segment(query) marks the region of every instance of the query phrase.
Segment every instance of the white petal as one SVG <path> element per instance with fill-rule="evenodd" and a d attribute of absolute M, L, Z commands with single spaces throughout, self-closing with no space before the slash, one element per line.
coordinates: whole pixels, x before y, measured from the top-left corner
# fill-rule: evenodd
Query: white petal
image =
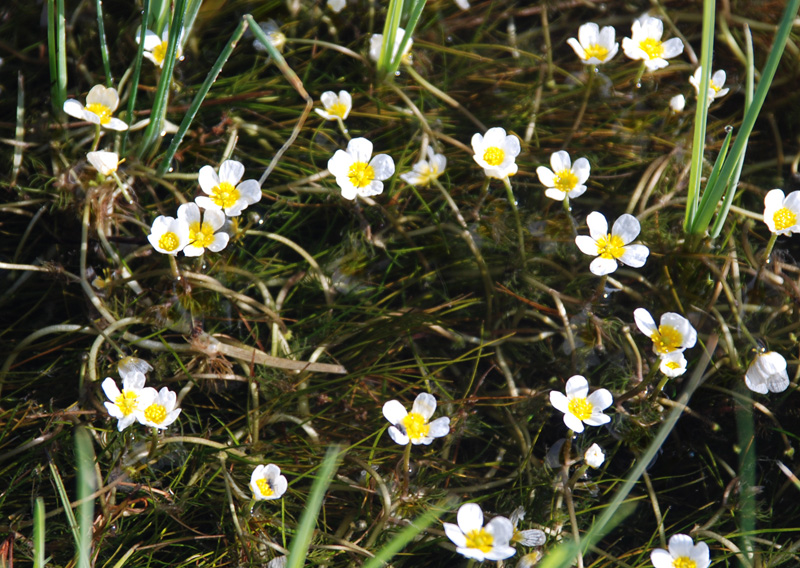
<path fill-rule="evenodd" d="M 639 221 L 633 216 L 629 214 L 622 214 L 615 222 L 612 228 L 612 234 L 620 237 L 625 245 L 629 244 L 637 238 L 641 230 Z"/>
<path fill-rule="evenodd" d="M 373 144 L 366 138 L 361 137 L 350 140 L 347 147 L 347 153 L 351 155 L 354 161 L 369 163 L 373 148 Z"/>
<path fill-rule="evenodd" d="M 327 110 L 329 108 L 338 102 L 338 98 L 334 91 L 325 91 L 320 97 L 320 101 Z"/>
<path fill-rule="evenodd" d="M 657 327 L 651 314 L 645 308 L 637 308 L 634 312 L 634 316 L 635 322 L 639 330 L 648 337 L 650 337 L 657 331 Z"/>
<path fill-rule="evenodd" d="M 394 426 L 390 426 L 388 429 L 388 433 L 394 442 L 400 445 L 406 445 L 410 442 L 410 438 L 399 430 Z"/>
<path fill-rule="evenodd" d="M 644 266 L 649 255 L 649 249 L 643 245 L 627 245 L 623 254 L 619 259 L 620 261 L 630 267 L 637 268 Z"/>
<path fill-rule="evenodd" d="M 436 408 L 436 400 L 434 396 L 428 393 L 420 393 L 415 400 L 412 407 L 412 411 L 422 416 L 427 422 L 433 415 Z"/>
<path fill-rule="evenodd" d="M 63 109 L 65 113 L 76 118 L 83 120 L 84 118 L 84 106 L 80 102 L 75 99 L 67 99 L 63 105 Z"/>
<path fill-rule="evenodd" d="M 151 52 L 158 46 L 161 45 L 162 41 L 160 37 L 155 33 L 148 29 L 145 34 L 144 49 Z M 138 44 L 140 36 L 140 31 L 137 31 L 136 38 Z"/>
<path fill-rule="evenodd" d="M 662 44 L 663 51 L 662 58 L 667 59 L 674 57 L 681 54 L 684 50 L 684 46 L 682 40 L 679 38 L 673 38 L 668 40 Z"/>
<path fill-rule="evenodd" d="M 457 525 L 450 523 L 442 523 L 445 533 L 450 540 L 458 547 L 466 547 L 466 536 Z"/>
<path fill-rule="evenodd" d="M 199 223 L 201 219 L 200 210 L 196 203 L 185 203 L 178 207 L 177 214 L 178 218 L 186 222 L 190 225 L 194 223 Z"/>
<path fill-rule="evenodd" d="M 588 47 L 599 42 L 599 26 L 594 23 L 587 23 L 580 26 L 578 35 L 581 45 Z"/>
<path fill-rule="evenodd" d="M 606 218 L 601 213 L 594 211 L 587 216 L 586 221 L 591 237 L 596 241 L 602 238 L 606 238 L 608 235 L 608 226 Z"/>
<path fill-rule="evenodd" d="M 441 417 L 429 423 L 429 431 L 428 435 L 433 438 L 437 438 L 445 436 L 449 434 L 450 430 L 450 417 Z"/>
<path fill-rule="evenodd" d="M 457 515 L 457 520 L 459 528 L 466 534 L 473 530 L 480 529 L 483 525 L 483 513 L 480 506 L 474 503 L 466 503 L 459 508 Z"/>
<path fill-rule="evenodd" d="M 337 150 L 328 162 L 328 170 L 337 178 L 348 176 L 350 167 L 352 166 L 355 161 L 352 155 L 342 150 Z"/>
<path fill-rule="evenodd" d="M 256 180 L 245 180 L 237 186 L 237 190 L 239 191 L 240 195 L 249 206 L 260 201 L 262 196 L 261 188 Z"/>
<path fill-rule="evenodd" d="M 245 171 L 244 165 L 240 162 L 233 160 L 227 160 L 220 165 L 219 178 L 221 182 L 227 182 L 235 187 L 243 176 Z"/>
<path fill-rule="evenodd" d="M 587 401 L 595 408 L 600 411 L 605 409 L 612 405 L 613 401 L 613 395 L 606 389 L 600 388 L 587 397 Z"/>
<path fill-rule="evenodd" d="M 557 391 L 551 391 L 549 397 L 550 395 L 550 403 L 555 409 L 564 413 L 568 413 L 568 407 L 569 401 L 566 396 L 562 393 Z"/>
<path fill-rule="evenodd" d="M 215 232 L 223 227 L 225 223 L 225 215 L 220 210 L 216 209 L 212 209 L 204 211 L 203 220 L 203 225 L 207 224 L 212 227 Z"/>
<path fill-rule="evenodd" d="M 121 395 L 121 393 L 115 382 L 112 378 L 108 377 L 103 382 L 101 386 L 108 399 L 113 402 Z"/>
<path fill-rule="evenodd" d="M 583 184 L 587 181 L 590 176 L 591 167 L 587 158 L 581 157 L 576 160 L 572 167 L 572 172 L 577 176 L 578 180 L 578 184 Z"/>
<path fill-rule="evenodd" d="M 208 249 L 213 252 L 218 252 L 226 248 L 230 238 L 229 234 L 223 231 L 219 231 L 214 235 L 214 239 L 212 243 L 208 245 Z"/>
<path fill-rule="evenodd" d="M 376 180 L 386 180 L 394 174 L 395 170 L 395 166 L 392 158 L 385 154 L 378 154 L 368 164 L 373 168 Z"/>
<path fill-rule="evenodd" d="M 601 257 L 596 257 L 590 264 L 589 268 L 591 273 L 597 276 L 602 276 L 613 273 L 618 267 L 617 261 L 614 259 L 609 259 Z"/>
<path fill-rule="evenodd" d="M 519 140 L 516 136 L 512 135 L 507 135 L 502 146 L 505 152 L 507 161 L 510 157 L 512 159 L 519 155 L 521 148 Z"/>
<path fill-rule="evenodd" d="M 575 416 L 569 412 L 564 414 L 563 420 L 566 426 L 571 430 L 577 433 L 583 432 L 584 428 L 582 421 Z"/>
<path fill-rule="evenodd" d="M 696 331 L 687 319 L 676 313 L 668 312 L 663 314 L 660 321 L 661 325 L 667 325 L 673 327 L 681 333 L 683 340 L 681 347 L 683 349 L 687 349 L 692 347 L 695 345 L 697 336 Z"/>
<path fill-rule="evenodd" d="M 610 422 L 610 417 L 606 415 L 599 411 L 593 411 L 592 415 L 588 418 L 583 420 L 584 423 L 591 426 L 599 426 L 606 423 Z"/>
<path fill-rule="evenodd" d="M 488 129 L 483 138 L 483 145 L 482 149 L 489 147 L 498 147 L 503 148 L 505 144 L 507 136 L 505 129 L 501 127 L 495 127 Z M 473 135 L 473 141 L 476 139 Z M 473 146 L 474 148 L 474 141 Z"/>
<path fill-rule="evenodd" d="M 554 172 L 548 168 L 544 166 L 538 166 L 536 172 L 540 182 L 547 187 L 551 188 L 555 186 L 555 181 L 556 177 Z"/>
<path fill-rule="evenodd" d="M 128 130 L 128 124 L 121 120 L 117 118 L 111 117 L 107 123 L 103 125 L 106 128 L 117 131 L 124 131 Z"/>
<path fill-rule="evenodd" d="M 669 552 L 675 559 L 682 556 L 691 557 L 694 550 L 694 544 L 692 539 L 690 536 L 682 534 L 677 534 L 670 537 L 668 545 Z"/>
<path fill-rule="evenodd" d="M 571 170 L 571 160 L 569 155 L 565 150 L 555 152 L 551 155 L 550 164 L 553 171 L 557 173 L 563 170 Z"/>
<path fill-rule="evenodd" d="M 650 556 L 651 562 L 655 568 L 673 568 L 673 558 L 671 554 L 667 551 L 663 549 L 657 548 L 652 551 Z"/>
<path fill-rule="evenodd" d="M 408 413 L 402 404 L 396 400 L 390 400 L 383 405 L 382 411 L 385 418 L 392 424 L 400 424 L 407 415 Z"/>
<path fill-rule="evenodd" d="M 587 186 L 583 185 L 576 185 L 572 190 L 567 193 L 567 196 L 571 199 L 577 198 L 587 191 Z"/>
<path fill-rule="evenodd" d="M 566 194 L 560 190 L 550 187 L 545 192 L 546 197 L 553 199 L 557 201 L 564 201 Z"/>
<path fill-rule="evenodd" d="M 213 189 L 219 185 L 220 179 L 212 166 L 206 165 L 200 169 L 198 177 L 198 182 L 203 192 L 209 195 L 213 194 Z"/>
<path fill-rule="evenodd" d="M 587 235 L 578 235 L 575 239 L 576 244 L 581 252 L 587 255 L 594 256 L 598 256 L 598 250 L 596 241 Z"/>
<path fill-rule="evenodd" d="M 574 38 L 569 38 L 567 41 L 568 45 L 570 45 L 578 57 L 583 60 L 586 60 L 587 58 L 586 52 L 579 42 L 579 41 Z"/>
<path fill-rule="evenodd" d="M 573 375 L 567 382 L 565 388 L 566 395 L 568 399 L 579 398 L 586 398 L 589 390 L 588 382 L 584 376 L 578 375 Z"/>

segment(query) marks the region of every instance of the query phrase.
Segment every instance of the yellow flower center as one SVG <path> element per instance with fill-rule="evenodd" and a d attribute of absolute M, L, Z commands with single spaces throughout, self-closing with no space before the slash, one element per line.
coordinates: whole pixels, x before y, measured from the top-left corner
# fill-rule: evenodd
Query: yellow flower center
<path fill-rule="evenodd" d="M 466 548 L 477 549 L 485 554 L 489 553 L 492 549 L 494 537 L 483 528 L 470 530 L 466 535 Z"/>
<path fill-rule="evenodd" d="M 107 106 L 100 103 L 91 103 L 86 106 L 86 110 L 93 113 L 99 117 L 101 126 L 109 123 L 112 114 L 112 110 Z"/>
<path fill-rule="evenodd" d="M 586 59 L 596 58 L 601 61 L 604 61 L 608 54 L 609 50 L 603 46 L 599 44 L 592 44 L 584 48 L 586 55 Z"/>
<path fill-rule="evenodd" d="M 155 46 L 152 52 L 152 55 L 156 63 L 160 66 L 162 66 L 167 53 L 168 41 L 162 41 L 159 45 Z"/>
<path fill-rule="evenodd" d="M 189 241 L 198 247 L 205 248 L 212 244 L 214 240 L 214 229 L 207 223 L 194 222 L 190 225 L 189 236 Z"/>
<path fill-rule="evenodd" d="M 659 354 L 666 354 L 674 351 L 680 349 L 683 339 L 682 333 L 670 325 L 661 325 L 655 333 L 651 337 L 654 344 L 655 351 Z"/>
<path fill-rule="evenodd" d="M 505 158 L 505 154 L 504 150 L 498 147 L 488 147 L 485 152 L 483 158 L 486 163 L 491 166 L 497 166 L 503 163 Z"/>
<path fill-rule="evenodd" d="M 696 562 L 688 557 L 682 556 L 673 561 L 673 568 L 696 568 Z"/>
<path fill-rule="evenodd" d="M 774 213 L 773 218 L 776 231 L 786 230 L 796 224 L 797 220 L 796 214 L 787 208 L 786 207 L 782 207 Z"/>
<path fill-rule="evenodd" d="M 351 183 L 357 188 L 362 188 L 368 186 L 375 178 L 374 170 L 368 163 L 362 162 L 356 162 L 350 166 L 348 177 Z"/>
<path fill-rule="evenodd" d="M 177 249 L 179 245 L 179 237 L 173 232 L 165 232 L 159 239 L 158 243 L 160 248 L 169 252 L 171 252 Z"/>
<path fill-rule="evenodd" d="M 166 408 L 162 405 L 155 403 L 147 408 L 144 413 L 145 418 L 150 422 L 157 424 L 161 424 L 165 420 L 167 416 Z"/>
<path fill-rule="evenodd" d="M 669 361 L 664 365 L 670 369 L 675 370 L 680 368 L 681 367 L 680 363 L 679 363 L 675 361 Z"/>
<path fill-rule="evenodd" d="M 256 484 L 262 496 L 267 497 L 274 495 L 274 491 L 267 480 L 263 478 L 256 480 Z"/>
<path fill-rule="evenodd" d="M 345 104 L 337 101 L 337 102 L 333 104 L 327 109 L 328 113 L 334 116 L 338 116 L 340 118 L 344 119 L 344 116 L 347 111 L 347 108 Z"/>
<path fill-rule="evenodd" d="M 402 423 L 408 437 L 412 440 L 419 440 L 428 436 L 430 427 L 427 423 L 425 419 L 421 414 L 414 412 L 410 412 L 402 419 Z"/>
<path fill-rule="evenodd" d="M 623 239 L 619 236 L 610 234 L 605 237 L 602 237 L 596 241 L 597 247 L 597 254 L 604 259 L 619 259 L 625 252 Z"/>
<path fill-rule="evenodd" d="M 558 171 L 554 181 L 554 185 L 557 190 L 567 193 L 575 188 L 578 182 L 578 177 L 570 170 L 565 170 Z"/>
<path fill-rule="evenodd" d="M 212 189 L 211 200 L 217 205 L 223 208 L 229 208 L 235 205 L 240 196 L 238 189 L 228 182 L 222 182 Z"/>
<path fill-rule="evenodd" d="M 129 415 L 137 408 L 138 397 L 137 393 L 128 389 L 124 389 L 121 393 L 114 401 L 114 402 L 125 417 Z"/>
<path fill-rule="evenodd" d="M 640 49 L 646 53 L 649 59 L 657 59 L 662 57 L 664 51 L 662 42 L 653 38 L 648 38 L 640 42 Z"/>
<path fill-rule="evenodd" d="M 576 397 L 568 401 L 568 411 L 581 421 L 589 419 L 592 415 L 593 405 L 585 398 Z"/>

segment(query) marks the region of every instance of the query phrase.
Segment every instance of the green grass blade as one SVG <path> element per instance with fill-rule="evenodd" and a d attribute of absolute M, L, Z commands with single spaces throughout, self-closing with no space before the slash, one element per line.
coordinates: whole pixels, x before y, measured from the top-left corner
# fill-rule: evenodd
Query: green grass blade
<path fill-rule="evenodd" d="M 419 20 L 422 12 L 426 4 L 427 0 L 412 0 L 412 6 L 408 21 L 405 28 L 405 34 L 402 41 L 396 51 L 397 56 L 392 58 L 389 70 L 390 76 L 394 76 L 402 60 L 402 55 L 413 36 L 414 31 Z"/>
<path fill-rule="evenodd" d="M 104 24 L 104 20 L 102 6 L 102 0 L 96 0 L 95 3 L 98 26 L 98 33 L 100 44 L 101 56 L 103 63 L 105 75 L 105 79 L 106 87 L 112 87 L 114 83 L 111 72 Z"/>
<path fill-rule="evenodd" d="M 63 117 L 63 105 L 66 98 L 67 73 L 66 64 L 66 32 L 64 0 L 48 0 L 47 6 L 48 20 L 48 46 L 51 88 L 51 96 L 54 114 L 58 117 Z"/>
<path fill-rule="evenodd" d="M 727 133 L 722 146 L 706 183 L 706 188 L 714 187 L 718 178 L 728 152 L 732 138 L 733 128 L 728 125 Z M 712 201 L 712 191 L 705 191 L 702 196 L 698 208 L 699 215 L 709 207 L 716 208 L 717 201 Z"/>
<path fill-rule="evenodd" d="M 390 0 L 388 12 L 383 31 L 383 38 L 380 55 L 377 64 L 378 73 L 382 78 L 387 76 L 390 72 L 393 57 L 392 56 L 395 50 L 395 42 L 397 29 L 400 24 L 404 1 L 402 0 Z M 406 36 L 408 36 L 408 30 L 406 30 Z"/>
<path fill-rule="evenodd" d="M 33 537 L 34 555 L 33 564 L 34 568 L 44 568 L 45 562 L 45 508 L 43 498 L 39 497 L 36 500 L 34 510 L 34 524 Z"/>
<path fill-rule="evenodd" d="M 94 502 L 90 497 L 95 490 L 95 472 L 94 468 L 95 458 L 90 435 L 83 427 L 78 427 L 75 433 L 75 441 L 77 461 L 77 494 L 79 503 L 78 508 L 78 530 L 79 534 L 78 547 L 78 568 L 87 568 L 91 567 L 92 545 L 92 530 L 94 515 Z"/>
<path fill-rule="evenodd" d="M 77 522 L 73 511 L 71 507 L 70 501 L 65 488 L 57 466 L 50 460 L 48 464 L 50 468 L 59 498 L 62 504 L 67 521 L 77 546 L 80 541 L 80 537 Z"/>
<path fill-rule="evenodd" d="M 739 469 L 740 489 L 739 512 L 737 516 L 741 538 L 741 551 L 749 557 L 752 555 L 753 547 L 750 536 L 755 531 L 756 509 L 755 501 L 756 481 L 756 461 L 755 432 L 753 416 L 753 408 L 751 404 L 745 403 L 740 406 L 738 404 L 735 413 L 737 428 L 739 451 Z"/>
<path fill-rule="evenodd" d="M 144 0 L 142 14 L 142 23 L 140 27 L 138 47 L 136 57 L 134 63 L 134 68 L 131 80 L 130 92 L 128 102 L 126 121 L 129 127 L 133 124 L 134 118 L 134 112 L 137 96 L 143 58 L 144 46 L 144 42 L 147 28 L 146 23 L 149 17 L 151 4 L 150 0 Z M 122 132 L 121 155 L 126 155 L 126 150 L 129 130 Z"/>

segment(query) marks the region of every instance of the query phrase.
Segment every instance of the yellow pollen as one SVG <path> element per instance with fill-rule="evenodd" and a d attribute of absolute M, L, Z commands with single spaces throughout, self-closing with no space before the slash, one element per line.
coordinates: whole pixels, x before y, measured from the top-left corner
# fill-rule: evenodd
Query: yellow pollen
<path fill-rule="evenodd" d="M 336 102 L 327 109 L 328 113 L 334 116 L 338 116 L 340 118 L 344 119 L 344 116 L 347 111 L 347 108 L 345 104 L 340 102 Z"/>
<path fill-rule="evenodd" d="M 498 147 L 488 147 L 485 152 L 483 158 L 486 163 L 491 166 L 497 166 L 503 163 L 505 158 L 505 154 L 504 150 Z"/>
<path fill-rule="evenodd" d="M 425 419 L 421 414 L 414 412 L 409 412 L 402 420 L 402 424 L 405 429 L 407 436 L 412 440 L 420 440 L 428 436 L 429 430 L 430 428 Z"/>
<path fill-rule="evenodd" d="M 602 237 L 596 241 L 597 247 L 597 254 L 604 259 L 619 259 L 625 252 L 623 239 L 619 236 L 610 234 L 605 237 Z"/>
<path fill-rule="evenodd" d="M 585 398 L 580 398 L 576 397 L 568 401 L 568 411 L 581 421 L 589 419 L 592 415 L 593 405 Z"/>
<path fill-rule="evenodd" d="M 782 207 L 776 211 L 773 216 L 773 220 L 775 225 L 775 230 L 780 231 L 785 230 L 795 225 L 797 221 L 797 217 L 795 213 L 790 210 L 786 207 Z"/>
<path fill-rule="evenodd" d="M 219 182 L 221 183 L 212 189 L 211 200 L 217 205 L 223 208 L 229 208 L 235 205 L 240 196 L 238 189 L 228 182 Z"/>
<path fill-rule="evenodd" d="M 118 407 L 124 416 L 130 415 L 137 407 L 138 396 L 136 392 L 128 389 L 123 389 L 122 393 L 116 398 L 114 402 Z"/>
<path fill-rule="evenodd" d="M 665 366 L 672 370 L 679 369 L 681 366 L 678 362 L 674 361 L 670 361 L 665 364 Z"/>
<path fill-rule="evenodd" d="M 483 528 L 471 530 L 466 535 L 466 548 L 477 549 L 485 554 L 489 553 L 492 549 L 494 537 Z"/>
<path fill-rule="evenodd" d="M 645 52 L 650 60 L 657 59 L 662 57 L 664 51 L 662 42 L 653 38 L 648 38 L 640 42 L 640 49 Z"/>
<path fill-rule="evenodd" d="M 155 61 L 159 66 L 162 66 L 167 52 L 168 41 L 163 41 L 153 49 L 152 54 Z"/>
<path fill-rule="evenodd" d="M 95 114 L 99 117 L 101 126 L 109 123 L 112 114 L 112 110 L 107 106 L 100 103 L 91 103 L 86 106 L 86 110 Z"/>
<path fill-rule="evenodd" d="M 656 353 L 661 354 L 666 354 L 680 349 L 683 339 L 682 333 L 670 325 L 661 325 L 655 333 L 651 337 Z"/>
<path fill-rule="evenodd" d="M 262 496 L 267 497 L 271 496 L 275 493 L 267 480 L 263 478 L 256 480 L 256 484 Z"/>
<path fill-rule="evenodd" d="M 586 55 L 586 59 L 596 58 L 601 61 L 604 61 L 608 54 L 609 50 L 603 46 L 599 44 L 592 44 L 584 48 Z"/>
<path fill-rule="evenodd" d="M 557 190 L 567 193 L 573 190 L 578 183 L 578 177 L 570 170 L 565 169 L 558 172 L 556 174 L 554 185 Z"/>
<path fill-rule="evenodd" d="M 179 239 L 177 235 L 173 232 L 165 232 L 159 239 L 158 243 L 160 248 L 169 252 L 171 252 L 177 249 L 179 245 Z"/>
<path fill-rule="evenodd" d="M 155 403 L 147 408 L 144 413 L 145 418 L 150 422 L 157 424 L 161 424 L 165 420 L 167 416 L 166 408 L 162 405 Z"/>
<path fill-rule="evenodd" d="M 696 562 L 688 557 L 682 556 L 673 561 L 673 568 L 696 568 Z"/>
<path fill-rule="evenodd" d="M 207 223 L 194 222 L 190 225 L 189 236 L 189 241 L 198 247 L 205 248 L 212 244 L 214 240 L 214 229 Z"/>
<path fill-rule="evenodd" d="M 351 183 L 357 188 L 363 188 L 369 186 L 375 178 L 374 170 L 368 163 L 362 162 L 356 162 L 351 165 L 348 173 L 348 177 Z"/>

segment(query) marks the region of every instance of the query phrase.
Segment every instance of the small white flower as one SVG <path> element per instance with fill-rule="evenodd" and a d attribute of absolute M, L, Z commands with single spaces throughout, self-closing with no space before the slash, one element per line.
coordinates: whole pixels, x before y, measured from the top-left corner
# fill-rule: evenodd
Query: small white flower
<path fill-rule="evenodd" d="M 166 26 L 159 38 L 159 35 L 149 29 L 145 31 L 145 35 L 143 56 L 162 69 L 167 52 L 169 36 L 169 28 Z M 181 49 L 183 38 L 183 29 L 178 41 L 178 48 L 176 51 L 176 60 L 182 60 Z M 140 34 L 136 33 L 136 40 L 138 45 L 140 38 Z"/>
<path fill-rule="evenodd" d="M 672 111 L 677 114 L 683 111 L 686 104 L 686 100 L 683 94 L 673 96 L 670 100 L 669 105 Z"/>
<path fill-rule="evenodd" d="M 673 352 L 681 352 L 695 345 L 697 337 L 696 331 L 686 318 L 676 313 L 666 312 L 661 316 L 658 328 L 651 314 L 645 308 L 637 308 L 634 312 L 635 322 L 640 331 L 652 339 L 654 352 L 662 358 Z"/>
<path fill-rule="evenodd" d="M 729 92 L 729 88 L 722 88 L 726 80 L 726 72 L 723 70 L 716 70 L 710 79 L 708 90 L 708 94 L 709 104 L 717 98 L 719 98 L 725 95 Z M 699 96 L 700 83 L 701 79 L 702 67 L 698 67 L 689 81 L 694 87 Z"/>
<path fill-rule="evenodd" d="M 125 122 L 112 116 L 119 103 L 119 97 L 117 91 L 113 88 L 107 88 L 102 85 L 95 85 L 89 92 L 86 99 L 87 103 L 85 107 L 75 99 L 69 99 L 64 102 L 63 109 L 68 115 L 114 130 L 121 131 L 127 130 L 128 126 Z"/>
<path fill-rule="evenodd" d="M 785 391 L 788 387 L 790 383 L 787 371 L 787 363 L 784 357 L 776 352 L 769 351 L 758 354 L 748 368 L 745 377 L 746 386 L 752 391 L 763 394 L 770 392 L 777 393 Z"/>
<path fill-rule="evenodd" d="M 200 196 L 194 199 L 198 206 L 208 211 L 212 210 L 223 211 L 229 217 L 237 216 L 250 205 L 259 202 L 262 196 L 261 191 L 257 181 L 252 179 L 238 183 L 244 174 L 245 169 L 243 164 L 234 160 L 227 160 L 220 165 L 219 176 L 210 165 L 204 166 L 200 169 L 198 180 L 203 192 L 210 197 Z"/>
<path fill-rule="evenodd" d="M 153 222 L 148 239 L 151 244 L 158 252 L 175 256 L 189 244 L 189 225 L 184 220 L 166 216 L 159 216 Z"/>
<path fill-rule="evenodd" d="M 601 276 L 614 272 L 618 267 L 617 261 L 634 268 L 641 268 L 645 263 L 649 254 L 649 250 L 646 246 L 630 244 L 638 235 L 640 231 L 640 224 L 634 216 L 625 213 L 616 220 L 609 234 L 608 225 L 604 216 L 598 212 L 593 212 L 588 215 L 586 221 L 591 235 L 578 235 L 575 240 L 577 246 L 585 254 L 598 257 L 590 263 L 590 270 L 593 274 Z"/>
<path fill-rule="evenodd" d="M 710 555 L 708 546 L 702 541 L 695 546 L 692 539 L 689 535 L 677 534 L 671 537 L 668 544 L 668 551 L 660 548 L 654 549 L 651 553 L 651 562 L 655 568 L 707 568 L 710 564 Z"/>
<path fill-rule="evenodd" d="M 635 60 L 643 60 L 647 68 L 652 71 L 669 66 L 666 60 L 682 53 L 685 48 L 680 38 L 673 38 L 662 43 L 661 38 L 663 34 L 663 24 L 660 19 L 644 15 L 632 23 L 632 37 L 623 39 L 622 46 L 626 56 Z"/>
<path fill-rule="evenodd" d="M 376 63 L 379 59 L 381 54 L 383 39 L 383 34 L 373 34 L 370 38 L 369 58 Z M 392 58 L 396 57 L 399 47 L 403 40 L 405 35 L 405 29 L 398 27 L 396 32 Z M 413 39 L 410 38 L 401 56 L 402 60 L 405 62 L 410 62 L 410 51 L 413 44 Z"/>
<path fill-rule="evenodd" d="M 598 444 L 594 443 L 585 451 L 584 456 L 584 460 L 587 465 L 593 468 L 599 468 L 603 464 L 605 459 L 605 455 L 601 447 Z"/>
<path fill-rule="evenodd" d="M 450 417 L 441 417 L 429 422 L 436 409 L 436 400 L 433 395 L 426 393 L 421 393 L 416 398 L 413 404 L 411 412 L 407 412 L 404 406 L 398 400 L 392 400 L 385 403 L 382 410 L 384 417 L 393 425 L 388 428 L 388 432 L 393 441 L 402 445 L 406 445 L 410 442 L 415 445 L 421 444 L 428 445 L 432 442 L 434 438 L 442 437 L 448 434 L 450 429 Z"/>
<path fill-rule="evenodd" d="M 181 413 L 181 409 L 176 407 L 177 395 L 166 387 L 162 387 L 162 389 L 156 393 L 155 389 L 143 390 L 141 395 L 139 404 L 135 412 L 137 420 L 144 426 L 150 426 L 159 429 L 165 429 L 175 421 Z"/>
<path fill-rule="evenodd" d="M 427 152 L 428 160 L 422 160 L 418 162 L 413 166 L 412 171 L 401 174 L 400 178 L 410 185 L 419 186 L 426 186 L 439 177 L 445 170 L 447 161 L 444 155 L 435 153 L 431 146 L 427 146 Z"/>
<path fill-rule="evenodd" d="M 123 388 L 121 392 L 113 379 L 109 377 L 104 380 L 101 386 L 109 401 L 104 404 L 110 416 L 118 419 L 118 430 L 122 431 L 136 421 L 136 412 L 142 403 L 148 401 L 155 396 L 155 389 L 144 387 L 146 379 L 144 374 L 140 372 L 127 373 L 123 378 Z"/>
<path fill-rule="evenodd" d="M 322 94 L 320 98 L 323 105 L 324 109 L 315 109 L 316 112 L 326 120 L 338 120 L 336 119 L 346 120 L 352 108 L 352 98 L 348 91 L 340 90 L 338 96 L 332 91 L 327 91 Z"/>
<path fill-rule="evenodd" d="M 137 372 L 145 375 L 149 372 L 153 370 L 153 367 L 145 360 L 132 356 L 127 356 L 120 360 L 117 365 L 118 372 L 124 380 L 130 374 L 137 373 Z"/>
<path fill-rule="evenodd" d="M 352 200 L 358 195 L 366 197 L 381 194 L 383 190 L 383 181 L 392 176 L 395 171 L 394 163 L 391 157 L 385 154 L 380 154 L 371 158 L 373 149 L 373 144 L 365 138 L 355 138 L 349 141 L 346 152 L 338 149 L 328 162 L 328 169 L 335 178 L 342 191 L 342 195 L 345 199 Z"/>
<path fill-rule="evenodd" d="M 552 169 L 542 166 L 537 167 L 537 174 L 541 183 L 547 187 L 545 194 L 548 197 L 561 202 L 567 197 L 571 199 L 578 197 L 588 189 L 585 183 L 590 175 L 590 164 L 586 158 L 578 158 L 573 165 L 569 155 L 566 151 L 557 151 L 551 155 L 550 162 Z"/>
<path fill-rule="evenodd" d="M 286 42 L 286 36 L 280 30 L 280 28 L 274 20 L 271 19 L 265 22 L 260 22 L 259 26 L 267 37 L 274 48 L 281 52 Z M 257 51 L 266 52 L 267 50 L 263 43 L 258 39 L 253 40 L 253 46 Z"/>
<path fill-rule="evenodd" d="M 542 557 L 542 553 L 541 550 L 536 550 L 527 554 L 526 554 L 520 558 L 515 568 L 532 568 L 538 564 Z"/>
<path fill-rule="evenodd" d="M 684 374 L 687 368 L 687 361 L 682 351 L 674 351 L 664 355 L 660 359 L 660 363 L 659 368 L 661 372 L 671 379 Z"/>
<path fill-rule="evenodd" d="M 456 5 L 462 10 L 466 10 L 470 8 L 470 5 L 469 0 L 455 0 Z"/>
<path fill-rule="evenodd" d="M 546 537 L 544 532 L 538 529 L 518 530 L 517 526 L 519 522 L 525 518 L 525 512 L 524 508 L 520 506 L 513 511 L 510 517 L 513 529 L 513 534 L 510 540 L 510 544 L 519 544 L 527 547 L 542 546 L 546 541 Z"/>
<path fill-rule="evenodd" d="M 281 475 L 279 467 L 274 464 L 258 465 L 251 474 L 250 488 L 256 500 L 270 500 L 279 499 L 286 491 L 288 487 L 288 483 L 285 476 Z"/>
<path fill-rule="evenodd" d="M 185 256 L 200 256 L 206 248 L 214 252 L 219 252 L 227 246 L 230 236 L 225 232 L 220 230 L 225 222 L 225 214 L 219 209 L 206 209 L 201 217 L 200 209 L 196 203 L 185 203 L 179 207 L 177 212 L 178 220 L 183 221 L 188 227 L 188 244 L 182 249 Z"/>
<path fill-rule="evenodd" d="M 330 10 L 337 14 L 341 12 L 346 6 L 346 0 L 327 0 L 327 5 Z"/>
<path fill-rule="evenodd" d="M 784 192 L 779 189 L 773 189 L 766 194 L 764 201 L 765 206 L 763 215 L 763 219 L 771 232 L 780 235 L 789 235 L 800 231 L 800 191 L 794 191 L 784 198 Z"/>
<path fill-rule="evenodd" d="M 486 176 L 494 178 L 503 179 L 516 174 L 519 169 L 514 160 L 521 150 L 519 140 L 516 136 L 506 135 L 506 131 L 500 127 L 489 128 L 485 135 L 477 133 L 473 135 L 471 142 L 474 153 L 473 158 L 484 170 Z"/>
<path fill-rule="evenodd" d="M 87 159 L 92 166 L 104 176 L 109 176 L 118 170 L 119 158 L 118 153 L 105 151 L 87 152 Z"/>
<path fill-rule="evenodd" d="M 591 65 L 599 65 L 607 62 L 617 54 L 620 45 L 615 40 L 615 29 L 611 26 L 606 26 L 600 29 L 598 25 L 594 23 L 587 23 L 580 26 L 578 34 L 578 39 L 570 38 L 567 41 L 584 64 Z"/>
<path fill-rule="evenodd" d="M 467 503 L 460 507 L 457 514 L 457 525 L 449 523 L 443 523 L 443 527 L 447 536 L 456 546 L 456 551 L 466 557 L 480 561 L 487 560 L 502 560 L 513 556 L 516 551 L 509 543 L 514 531 L 512 523 L 509 519 L 500 516 L 493 518 L 484 528 L 483 523 L 483 513 L 479 505 L 472 503 Z"/>
<path fill-rule="evenodd" d="M 601 388 L 588 395 L 589 391 L 588 381 L 582 375 L 575 375 L 567 381 L 565 390 L 566 394 L 556 391 L 550 391 L 550 401 L 553 407 L 564 413 L 564 421 L 567 427 L 577 433 L 584 432 L 584 423 L 591 426 L 598 426 L 610 422 L 610 417 L 603 414 L 603 410 L 609 407 L 613 401 L 613 397 L 609 391 Z"/>

